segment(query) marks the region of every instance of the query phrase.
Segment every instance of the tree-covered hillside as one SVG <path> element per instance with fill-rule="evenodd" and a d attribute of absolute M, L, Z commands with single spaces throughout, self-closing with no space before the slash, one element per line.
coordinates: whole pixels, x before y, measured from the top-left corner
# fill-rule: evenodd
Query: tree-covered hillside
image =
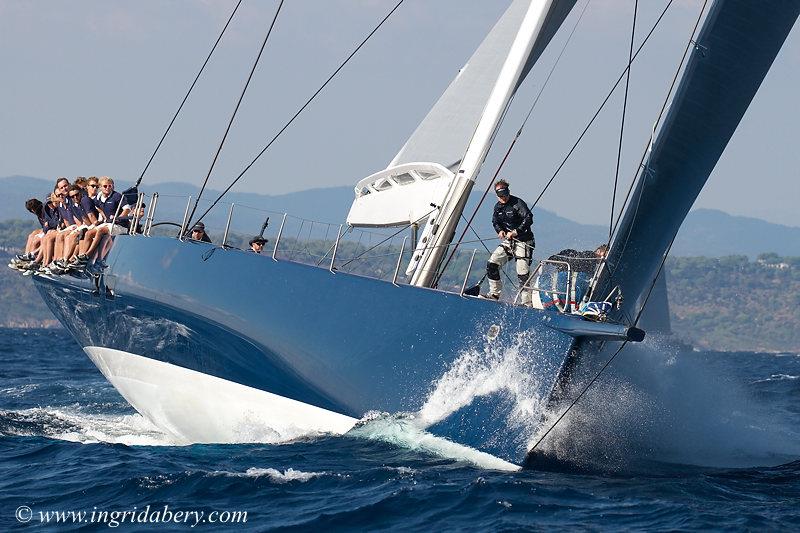
<path fill-rule="evenodd" d="M 720 350 L 783 351 L 800 351 L 800 317 L 797 312 L 800 307 L 800 257 L 781 257 L 774 253 L 760 255 L 755 261 L 743 256 L 730 256 L 718 258 L 694 257 L 671 257 L 667 263 L 667 282 L 673 331 L 681 338 L 696 346 Z M 53 326 L 57 324 L 37 293 L 30 278 L 21 276 L 16 270 L 1 268 L 0 276 L 0 326 Z M 394 272 L 398 250 L 396 246 L 369 252 L 367 256 L 360 256 L 369 248 L 363 244 L 345 243 L 340 246 L 337 265 L 340 270 L 389 280 Z M 311 264 L 328 263 L 331 251 L 330 243 L 324 241 L 300 242 L 291 237 L 282 239 L 281 254 L 286 258 Z M 32 222 L 0 221 L 0 258 L 7 263 L 35 226 Z M 457 291 L 461 286 L 469 259 L 469 251 L 465 251 L 456 258 L 441 284 Z M 476 282 L 481 276 L 485 257 L 477 255 L 469 284 Z M 247 235 L 232 234 L 229 240 L 235 246 L 246 247 Z M 353 262 L 347 258 L 361 257 Z"/>
<path fill-rule="evenodd" d="M 691 257 L 671 258 L 667 263 L 667 281 L 673 330 L 697 346 L 728 350 L 759 350 L 800 351 L 800 257 L 783 258 L 775 254 L 761 254 L 756 261 L 751 261 L 745 256 L 731 256 L 719 258 Z"/>

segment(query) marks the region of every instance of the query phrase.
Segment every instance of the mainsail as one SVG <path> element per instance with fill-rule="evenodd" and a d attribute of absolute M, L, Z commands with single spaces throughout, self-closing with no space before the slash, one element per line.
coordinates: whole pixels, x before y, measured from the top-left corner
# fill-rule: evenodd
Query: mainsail
<path fill-rule="evenodd" d="M 624 297 L 621 315 L 636 316 L 643 305 L 663 258 L 685 217 L 736 129 L 800 13 L 800 0 L 717 0 L 711 9 L 688 62 L 680 85 L 634 190 L 609 251 L 608 264 L 596 295 L 601 297 L 618 285 Z"/>
<path fill-rule="evenodd" d="M 429 286 L 452 237 L 467 198 L 511 99 L 516 90 L 575 4 L 575 0 L 514 0 L 498 22 L 387 168 L 360 181 L 355 188 L 356 197 L 348 215 L 348 224 L 355 226 L 394 226 L 422 222 L 426 224 L 407 272 L 412 275 L 411 284 Z"/>

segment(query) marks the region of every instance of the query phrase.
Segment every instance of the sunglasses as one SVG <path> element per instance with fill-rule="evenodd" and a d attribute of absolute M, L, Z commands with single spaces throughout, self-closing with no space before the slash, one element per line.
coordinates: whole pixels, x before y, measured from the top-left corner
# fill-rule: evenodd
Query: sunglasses
<path fill-rule="evenodd" d="M 503 188 L 499 189 L 496 189 L 496 195 L 500 197 L 510 196 L 509 195 L 509 189 L 507 188 Z"/>
<path fill-rule="evenodd" d="M 106 188 L 110 188 L 114 186 L 111 184 L 104 184 L 99 187 Z"/>
<path fill-rule="evenodd" d="M 72 198 L 78 198 L 81 196 L 78 194 L 70 194 L 69 197 Z"/>
<path fill-rule="evenodd" d="M 87 184 L 87 188 L 96 188 L 99 186 L 96 184 Z"/>

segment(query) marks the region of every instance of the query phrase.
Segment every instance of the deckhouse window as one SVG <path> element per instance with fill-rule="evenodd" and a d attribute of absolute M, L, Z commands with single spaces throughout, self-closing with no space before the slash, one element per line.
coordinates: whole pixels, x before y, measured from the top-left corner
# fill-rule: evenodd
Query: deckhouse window
<path fill-rule="evenodd" d="M 398 175 L 392 177 L 395 182 L 400 185 L 406 185 L 414 182 L 415 178 L 411 174 L 407 173 L 402 174 Z"/>
<path fill-rule="evenodd" d="M 392 184 L 390 180 L 384 178 L 384 179 L 379 180 L 374 183 L 373 186 L 376 190 L 381 191 L 387 190 L 392 187 Z"/>
<path fill-rule="evenodd" d="M 439 177 L 439 175 L 435 173 L 419 170 L 417 172 L 423 180 L 431 180 L 435 179 Z"/>

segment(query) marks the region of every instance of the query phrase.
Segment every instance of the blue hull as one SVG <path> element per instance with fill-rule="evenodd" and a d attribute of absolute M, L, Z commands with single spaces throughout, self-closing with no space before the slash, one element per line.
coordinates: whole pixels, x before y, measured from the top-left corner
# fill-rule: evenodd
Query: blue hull
<path fill-rule="evenodd" d="M 53 312 L 83 347 L 109 348 L 217 378 L 356 419 L 368 412 L 418 412 L 438 381 L 461 356 L 509 346 L 522 346 L 531 353 L 523 354 L 544 398 L 548 395 L 575 340 L 573 336 L 553 328 L 559 326 L 568 331 L 573 318 L 527 308 L 516 307 L 440 291 L 393 284 L 377 280 L 218 247 L 209 244 L 172 239 L 119 236 L 106 261 L 111 267 L 98 279 L 36 277 L 36 286 Z M 509 431 L 499 410 L 513 409 L 512 400 L 501 391 L 477 399 L 429 427 L 430 432 L 520 463 L 525 454 L 526 436 L 497 433 Z M 491 325 L 501 325 L 498 337 L 490 342 L 486 333 Z M 539 422 L 531 419 L 526 431 Z M 204 394 L 213 397 L 215 390 L 205 390 Z"/>

